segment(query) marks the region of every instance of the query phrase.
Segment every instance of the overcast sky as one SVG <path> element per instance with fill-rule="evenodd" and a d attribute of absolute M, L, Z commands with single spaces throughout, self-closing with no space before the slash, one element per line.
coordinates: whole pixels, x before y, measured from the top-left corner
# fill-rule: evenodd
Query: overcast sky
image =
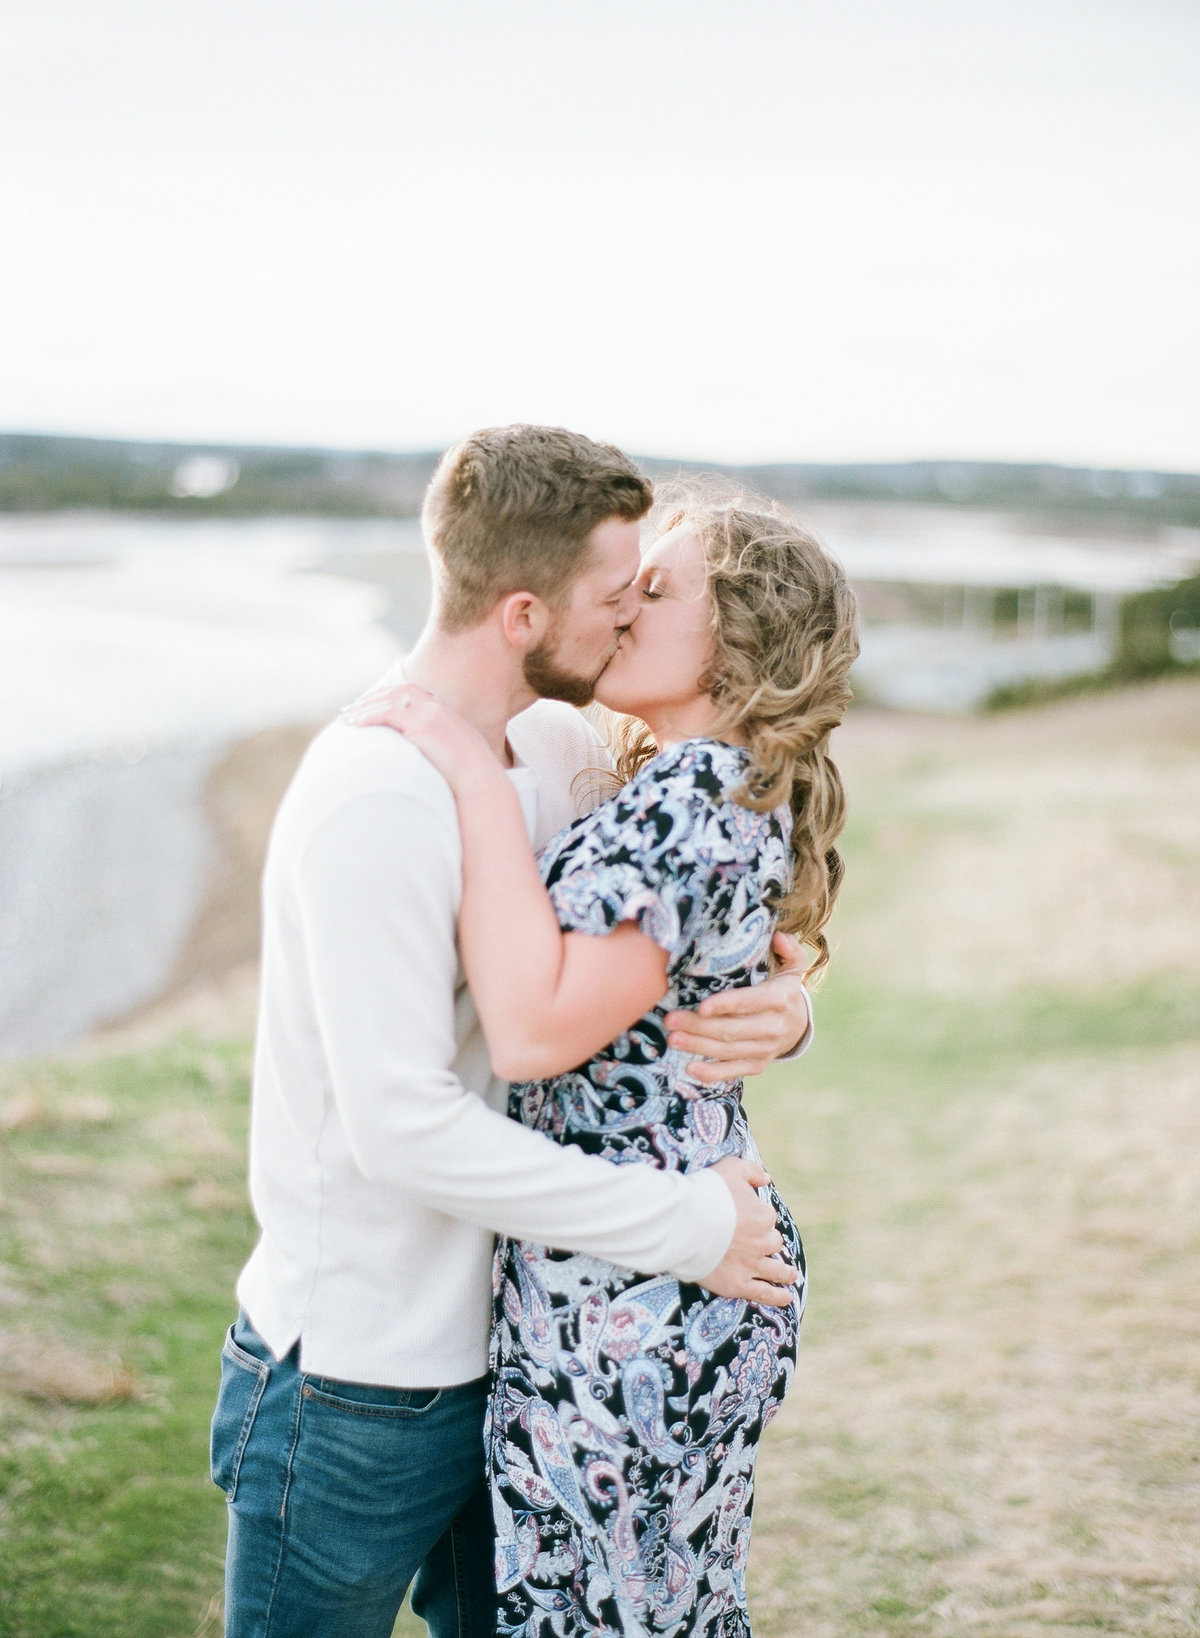
<path fill-rule="evenodd" d="M 1200 8 L 1191 0 L 421 0 L 5 0 L 0 62 L 0 429 L 432 448 L 477 425 L 522 419 L 565 423 L 642 452 L 716 459 L 1008 458 L 1200 470 Z"/>

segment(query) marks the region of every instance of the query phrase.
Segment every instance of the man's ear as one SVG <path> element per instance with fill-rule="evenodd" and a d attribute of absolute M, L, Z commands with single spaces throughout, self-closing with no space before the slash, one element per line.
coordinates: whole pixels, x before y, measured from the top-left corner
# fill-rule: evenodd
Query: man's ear
<path fill-rule="evenodd" d="M 523 652 L 536 647 L 547 633 L 550 625 L 550 612 L 543 600 L 535 594 L 525 591 L 517 591 L 505 598 L 500 605 L 500 626 L 506 640 L 511 646 Z"/>

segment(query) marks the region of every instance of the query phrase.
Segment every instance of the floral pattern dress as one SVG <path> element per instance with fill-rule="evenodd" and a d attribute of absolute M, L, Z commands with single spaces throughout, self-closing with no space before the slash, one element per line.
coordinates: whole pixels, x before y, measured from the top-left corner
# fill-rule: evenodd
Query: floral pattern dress
<path fill-rule="evenodd" d="M 794 1368 L 805 1286 L 786 1309 L 721 1298 L 667 1276 L 647 1277 L 592 1257 L 502 1239 L 496 1251 L 488 1451 L 497 1532 L 498 1638 L 577 1638 L 618 1633 L 627 1638 L 749 1638 L 745 1573 L 757 1438 L 780 1405 Z M 513 1085 L 509 1113 L 527 1125 L 614 1161 L 693 1171 L 730 1154 L 758 1158 L 735 1082 L 708 1087 L 687 1076 L 687 1056 L 667 1046 L 663 1016 L 674 1007 L 694 1007 L 709 994 L 766 977 L 775 906 L 790 881 L 790 811 L 758 814 L 730 799 L 747 771 L 747 753 L 716 741 L 689 739 L 649 761 L 619 794 L 551 840 L 541 856 L 541 871 L 564 929 L 602 934 L 631 919 L 668 952 L 668 993 L 656 1007 L 583 1066 L 547 1080 Z M 789 1259 L 804 1270 L 801 1242 L 785 1206 L 771 1191 Z"/>

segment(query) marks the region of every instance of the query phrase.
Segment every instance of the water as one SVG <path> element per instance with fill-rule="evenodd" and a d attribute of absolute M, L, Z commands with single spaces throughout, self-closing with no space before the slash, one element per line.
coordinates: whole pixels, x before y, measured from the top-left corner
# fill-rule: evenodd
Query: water
<path fill-rule="evenodd" d="M 162 746 L 226 741 L 257 729 L 327 715 L 384 669 L 413 623 L 403 615 L 420 600 L 425 567 L 414 525 L 277 521 L 182 523 L 120 518 L 0 519 L 0 775 L 86 756 L 135 758 Z M 391 579 L 402 595 L 389 599 L 387 575 L 364 577 L 364 566 L 374 560 L 394 565 Z M 390 599 L 402 616 L 394 635 L 384 623 Z M 406 569 L 413 595 L 403 596 Z"/>
<path fill-rule="evenodd" d="M 429 578 L 416 521 L 295 519 L 195 521 L 62 515 L 0 519 L 0 774 L 92 755 L 137 757 L 155 747 L 227 740 L 260 727 L 321 717 L 352 696 L 415 637 L 429 604 Z M 1061 587 L 1091 594 L 1111 613 L 1118 595 L 1179 579 L 1200 564 L 1200 536 L 1180 529 L 1141 541 L 1033 533 L 1004 517 L 927 509 L 823 505 L 806 510 L 856 582 L 869 586 Z M 867 622 L 861 671 L 873 697 L 896 704 L 966 710 L 998 683 L 1093 668 L 1107 659 L 1105 632 L 994 633 L 959 617 L 945 624 L 902 617 Z"/>
<path fill-rule="evenodd" d="M 119 518 L 0 519 L 0 1052 L 17 1053 L 51 1048 L 154 997 L 173 969 L 206 897 L 217 855 L 205 799 L 208 775 L 231 743 L 260 729 L 327 718 L 382 672 L 419 619 L 426 573 L 413 525 L 270 522 L 198 524 Z M 396 629 L 388 630 L 388 582 L 393 585 Z M 389 565 L 389 577 L 364 573 L 376 561 Z"/>
<path fill-rule="evenodd" d="M 27 1052 L 55 1046 L 154 997 L 170 974 L 206 897 L 216 854 L 204 796 L 209 773 L 231 743 L 262 728 L 326 719 L 377 676 L 418 631 L 429 603 L 429 579 L 416 522 L 367 520 L 166 521 L 125 515 L 0 519 L 0 1052 Z M 858 674 L 861 693 L 907 709 L 968 710 L 1000 683 L 1094 669 L 1107 659 L 1111 631 L 1031 631 L 998 635 L 974 618 L 980 588 L 1058 586 L 1109 598 L 1193 572 L 1200 559 L 1197 537 L 1180 530 L 1150 542 L 1031 536 L 1008 520 L 958 513 L 823 506 L 805 511 L 880 609 L 888 608 L 889 587 L 960 588 L 957 617 L 913 623 L 907 616 L 868 622 Z"/>

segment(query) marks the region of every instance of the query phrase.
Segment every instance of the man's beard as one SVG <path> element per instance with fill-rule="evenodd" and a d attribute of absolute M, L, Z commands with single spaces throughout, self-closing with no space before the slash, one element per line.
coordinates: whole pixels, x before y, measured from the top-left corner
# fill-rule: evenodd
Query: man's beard
<path fill-rule="evenodd" d="M 559 631 L 553 627 L 525 657 L 523 667 L 524 679 L 540 698 L 559 700 L 580 708 L 592 702 L 596 685 L 609 662 L 610 654 L 595 675 L 585 676 L 565 669 L 557 663 L 555 653 Z"/>

